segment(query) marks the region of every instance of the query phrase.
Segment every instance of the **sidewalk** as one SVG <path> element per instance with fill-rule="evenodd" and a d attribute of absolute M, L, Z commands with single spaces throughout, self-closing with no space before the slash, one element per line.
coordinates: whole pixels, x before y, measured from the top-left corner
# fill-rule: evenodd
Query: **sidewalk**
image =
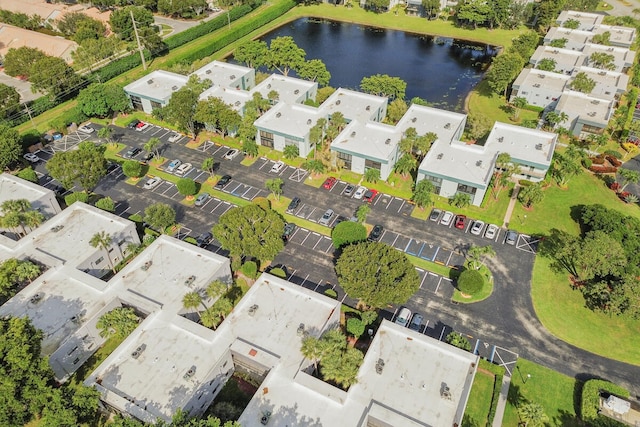
<path fill-rule="evenodd" d="M 492 426 L 493 427 L 501 427 L 506 406 L 511 377 L 505 374 L 503 377 L 501 389 L 498 402 L 496 407 L 496 411 Z"/>
<path fill-rule="evenodd" d="M 517 196 L 520 188 L 520 184 L 516 180 L 512 193 L 507 210 L 506 209 L 505 215 L 502 226 L 504 228 L 508 228 L 511 217 L 517 200 Z"/>

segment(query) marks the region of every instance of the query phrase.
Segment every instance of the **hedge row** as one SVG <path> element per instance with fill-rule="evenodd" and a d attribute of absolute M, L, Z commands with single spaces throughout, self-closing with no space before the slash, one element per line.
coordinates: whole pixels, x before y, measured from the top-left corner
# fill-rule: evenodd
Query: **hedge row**
<path fill-rule="evenodd" d="M 598 413 L 599 409 L 599 400 L 601 392 L 614 395 L 623 398 L 629 398 L 629 391 L 617 385 L 607 381 L 593 379 L 585 382 L 583 386 L 580 409 L 580 418 L 590 425 L 597 427 L 615 427 L 624 426 L 624 424 L 609 418 L 603 416 Z"/>
<path fill-rule="evenodd" d="M 617 167 L 611 166 L 593 165 L 588 169 L 591 171 L 595 173 L 616 173 L 618 169 Z"/>
<path fill-rule="evenodd" d="M 231 32 L 227 32 L 225 35 L 208 45 L 204 46 L 199 49 L 189 52 L 183 56 L 175 58 L 166 65 L 170 66 L 182 62 L 190 63 L 209 56 L 235 41 L 247 35 L 253 31 L 263 26 L 279 17 L 295 6 L 296 4 L 293 0 L 289 0 L 279 4 L 275 7 L 268 9 L 259 15 L 254 19 L 248 20 L 233 28 Z"/>

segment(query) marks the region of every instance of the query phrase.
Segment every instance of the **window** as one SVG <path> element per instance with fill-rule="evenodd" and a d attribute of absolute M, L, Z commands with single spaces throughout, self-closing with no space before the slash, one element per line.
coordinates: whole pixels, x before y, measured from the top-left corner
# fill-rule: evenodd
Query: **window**
<path fill-rule="evenodd" d="M 104 257 L 101 257 L 99 258 L 95 261 L 96 266 L 97 265 L 101 264 L 104 261 Z"/>
<path fill-rule="evenodd" d="M 266 147 L 273 148 L 274 146 L 274 138 L 273 133 L 268 132 L 260 130 L 260 137 L 261 145 L 262 145 Z"/>
<path fill-rule="evenodd" d="M 476 192 L 476 188 L 474 187 L 461 184 L 458 184 L 457 191 L 458 192 L 459 192 L 471 195 L 471 196 L 475 196 Z"/>
<path fill-rule="evenodd" d="M 298 142 L 288 138 L 285 138 L 285 146 L 298 146 Z"/>
<path fill-rule="evenodd" d="M 349 169 L 350 170 L 352 166 L 352 156 L 353 155 L 345 153 L 340 152 L 339 151 L 337 156 L 344 164 L 343 168 L 345 169 Z"/>
<path fill-rule="evenodd" d="M 143 110 L 143 107 L 141 98 L 136 96 L 130 96 L 131 102 L 134 110 Z"/>
<path fill-rule="evenodd" d="M 440 194 L 442 183 L 442 178 L 438 178 L 433 176 L 425 175 L 425 179 L 429 181 L 433 184 L 434 188 L 434 193 L 436 194 Z"/>
<path fill-rule="evenodd" d="M 381 164 L 382 163 L 367 159 L 365 161 L 365 170 L 368 169 L 372 169 L 381 170 Z"/>
<path fill-rule="evenodd" d="M 151 101 L 151 106 L 153 111 L 154 110 L 159 109 L 163 107 L 161 103 L 155 101 Z"/>

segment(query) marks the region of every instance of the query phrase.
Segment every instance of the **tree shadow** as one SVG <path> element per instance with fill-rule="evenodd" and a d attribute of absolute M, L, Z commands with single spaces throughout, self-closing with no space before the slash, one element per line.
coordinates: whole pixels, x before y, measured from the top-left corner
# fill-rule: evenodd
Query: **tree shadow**
<path fill-rule="evenodd" d="M 522 395 L 520 386 L 511 382 L 508 393 L 507 399 L 508 403 L 517 408 L 520 405 L 528 400 Z"/>

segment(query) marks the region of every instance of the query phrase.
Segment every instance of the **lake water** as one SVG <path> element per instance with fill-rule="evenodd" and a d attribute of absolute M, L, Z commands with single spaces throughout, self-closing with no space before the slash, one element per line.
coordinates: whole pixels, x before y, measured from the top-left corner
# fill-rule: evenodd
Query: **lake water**
<path fill-rule="evenodd" d="M 330 86 L 357 89 L 362 78 L 379 73 L 401 78 L 407 83 L 406 98 L 421 97 L 437 107 L 462 112 L 465 97 L 481 79 L 483 74 L 497 50 L 492 46 L 447 38 L 426 36 L 353 24 L 307 18 L 301 18 L 273 31 L 261 38 L 268 43 L 274 37 L 291 36 L 299 47 L 306 51 L 308 59 L 321 59 L 326 65 L 331 74 Z"/>

